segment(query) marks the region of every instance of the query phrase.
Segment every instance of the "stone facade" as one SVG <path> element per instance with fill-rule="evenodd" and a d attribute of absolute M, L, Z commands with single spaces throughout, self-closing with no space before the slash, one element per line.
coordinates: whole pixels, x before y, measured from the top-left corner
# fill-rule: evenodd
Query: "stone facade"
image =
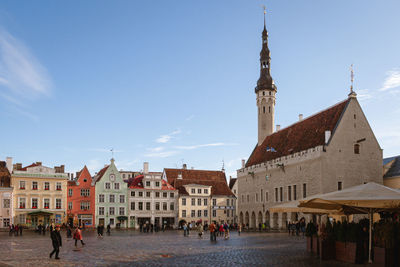
<path fill-rule="evenodd" d="M 100 224 L 106 226 L 109 224 L 113 228 L 117 227 L 126 228 L 128 225 L 128 216 L 127 183 L 122 178 L 114 163 L 114 159 L 111 159 L 111 163 L 103 168 L 94 178 L 96 199 L 95 203 L 96 211 L 95 213 L 96 217 L 96 226 Z"/>
<path fill-rule="evenodd" d="M 11 184 L 14 190 L 13 194 L 14 224 L 19 224 L 34 228 L 40 225 L 61 224 L 66 222 L 67 200 L 67 186 L 68 174 L 64 173 L 64 166 L 51 168 L 42 166 L 41 162 L 37 162 L 29 166 L 20 169 L 21 164 L 16 164 L 12 174 Z"/>
<path fill-rule="evenodd" d="M 334 191 L 368 182 L 382 183 L 382 151 L 353 91 L 351 91 L 347 100 L 341 102 L 325 110 L 304 119 L 300 115 L 300 120 L 284 129 L 279 129 L 274 133 L 267 135 L 263 141 L 258 143 L 245 165 L 237 171 L 239 222 L 247 225 L 251 228 L 258 227 L 259 223 L 265 223 L 273 228 L 285 228 L 288 220 L 295 221 L 303 214 L 269 213 L 269 207 L 289 201 L 300 199 L 312 195 Z M 256 91 L 258 100 L 260 94 Z"/>
<path fill-rule="evenodd" d="M 156 226 L 160 229 L 163 227 L 167 229 L 172 229 L 177 227 L 178 203 L 178 191 L 163 179 L 162 178 L 162 172 L 148 172 L 148 165 L 146 162 L 143 175 L 136 176 L 134 180 L 130 183 L 128 192 L 129 196 L 129 227 L 138 229 L 142 225 L 150 223 Z"/>

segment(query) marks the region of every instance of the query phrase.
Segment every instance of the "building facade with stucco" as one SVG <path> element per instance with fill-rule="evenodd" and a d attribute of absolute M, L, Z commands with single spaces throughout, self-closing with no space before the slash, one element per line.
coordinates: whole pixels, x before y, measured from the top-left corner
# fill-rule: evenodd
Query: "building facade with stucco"
<path fill-rule="evenodd" d="M 258 128 L 258 141 L 249 158 L 237 172 L 238 200 L 238 210 L 239 222 L 247 225 L 251 228 L 255 228 L 261 223 L 265 223 L 273 228 L 285 228 L 288 221 L 296 221 L 304 214 L 290 213 L 269 213 L 269 208 L 275 205 L 290 201 L 297 200 L 316 194 L 325 193 L 373 181 L 382 184 L 382 150 L 374 134 L 351 86 L 350 93 L 346 99 L 334 105 L 305 118 L 301 114 L 297 121 L 282 130 L 279 125 L 274 129 L 274 122 L 276 98 L 278 91 L 271 76 L 270 65 L 270 52 L 268 48 L 268 33 L 264 24 L 262 35 L 262 50 L 260 54 L 260 76 L 255 89 L 257 104 Z"/>

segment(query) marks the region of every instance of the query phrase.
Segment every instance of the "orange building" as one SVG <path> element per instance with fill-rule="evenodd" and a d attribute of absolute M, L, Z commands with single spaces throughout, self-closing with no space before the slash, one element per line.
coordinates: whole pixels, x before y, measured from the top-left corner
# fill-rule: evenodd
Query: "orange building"
<path fill-rule="evenodd" d="M 93 182 L 92 184 L 92 178 L 86 166 L 78 173 L 77 172 L 76 179 L 68 181 L 67 204 L 67 215 L 69 224 L 79 225 L 83 227 L 95 227 L 95 187 Z"/>

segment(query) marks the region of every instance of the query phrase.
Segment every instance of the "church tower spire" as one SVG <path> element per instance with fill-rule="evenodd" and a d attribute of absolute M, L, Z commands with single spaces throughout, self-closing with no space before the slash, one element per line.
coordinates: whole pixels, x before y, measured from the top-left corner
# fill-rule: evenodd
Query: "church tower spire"
<path fill-rule="evenodd" d="M 258 118 L 258 145 L 261 145 L 265 138 L 267 136 L 273 133 L 274 123 L 275 96 L 277 89 L 271 76 L 270 69 L 270 51 L 268 47 L 268 34 L 265 21 L 266 11 L 264 6 L 264 28 L 262 32 L 262 48 L 260 54 L 260 76 L 257 82 L 257 86 L 255 88 L 255 92 L 257 96 Z"/>

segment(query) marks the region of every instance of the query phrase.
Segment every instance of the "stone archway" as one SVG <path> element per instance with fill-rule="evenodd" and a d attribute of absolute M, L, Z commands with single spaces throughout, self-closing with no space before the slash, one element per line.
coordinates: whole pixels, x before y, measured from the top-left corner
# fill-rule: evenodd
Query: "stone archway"
<path fill-rule="evenodd" d="M 249 227 L 250 223 L 249 214 L 246 210 L 245 217 L 245 223 L 246 227 Z"/>
<path fill-rule="evenodd" d="M 263 216 L 261 211 L 259 211 L 258 216 L 258 224 L 262 224 L 263 222 Z"/>
<path fill-rule="evenodd" d="M 244 222 L 243 213 L 244 212 L 240 212 L 239 218 L 239 222 L 242 226 Z"/>
<path fill-rule="evenodd" d="M 288 219 L 287 214 L 285 211 L 283 214 L 282 212 L 281 223 L 281 229 L 286 229 L 287 227 Z"/>
<path fill-rule="evenodd" d="M 278 213 L 273 213 L 273 222 L 272 226 L 274 229 L 278 229 L 279 227 L 278 221 L 279 217 L 278 218 Z"/>
<path fill-rule="evenodd" d="M 270 215 L 269 211 L 266 211 L 265 218 L 266 227 L 269 228 L 270 228 L 271 224 L 270 223 Z"/>
<path fill-rule="evenodd" d="M 256 216 L 254 211 L 253 210 L 251 217 L 251 226 L 249 226 L 253 229 L 256 229 Z"/>

